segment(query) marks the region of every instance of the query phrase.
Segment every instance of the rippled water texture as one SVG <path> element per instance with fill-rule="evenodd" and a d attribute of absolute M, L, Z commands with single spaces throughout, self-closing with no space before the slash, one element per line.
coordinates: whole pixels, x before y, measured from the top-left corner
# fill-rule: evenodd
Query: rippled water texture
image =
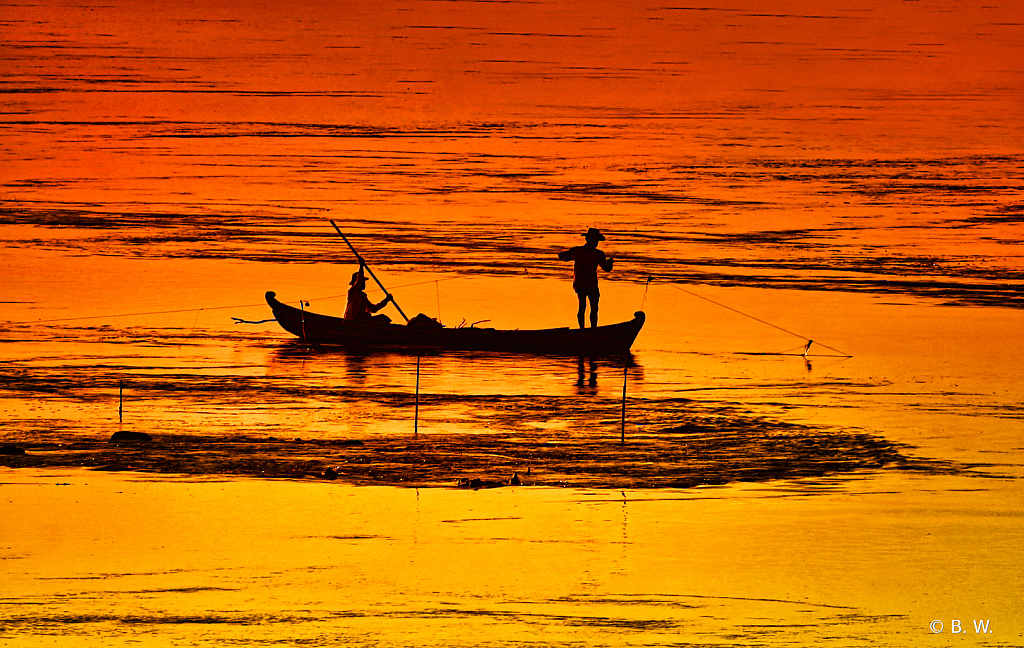
<path fill-rule="evenodd" d="M 299 262 L 348 259 L 323 219 L 334 216 L 386 265 L 445 271 L 558 275 L 566 273 L 553 256 L 570 234 L 594 224 L 612 231 L 621 263 L 616 278 L 846 290 L 933 297 L 948 303 L 1017 305 L 1020 293 L 1021 107 L 1019 96 L 1022 22 L 1013 5 L 966 8 L 939 4 L 858 2 L 823 9 L 815 3 L 786 2 L 768 12 L 756 2 L 717 5 L 401 2 L 317 7 L 263 5 L 260 11 L 166 5 L 8 6 L 4 99 L 5 189 L 0 222 L 12 226 L 5 237 L 14 245 L 95 254 Z"/>

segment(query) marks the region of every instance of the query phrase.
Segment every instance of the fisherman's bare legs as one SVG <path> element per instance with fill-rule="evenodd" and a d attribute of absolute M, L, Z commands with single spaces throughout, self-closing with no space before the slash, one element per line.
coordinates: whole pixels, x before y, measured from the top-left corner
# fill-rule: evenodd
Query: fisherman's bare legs
<path fill-rule="evenodd" d="M 589 298 L 591 307 L 590 318 L 591 327 L 596 327 L 598 322 L 599 294 L 595 292 L 590 294 L 582 293 L 577 293 L 579 300 L 578 321 L 580 329 L 585 328 L 587 299 Z"/>

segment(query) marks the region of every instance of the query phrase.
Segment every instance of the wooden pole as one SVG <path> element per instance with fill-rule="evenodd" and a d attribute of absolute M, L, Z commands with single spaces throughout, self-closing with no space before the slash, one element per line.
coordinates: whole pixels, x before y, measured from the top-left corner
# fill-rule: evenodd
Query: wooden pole
<path fill-rule="evenodd" d="M 416 377 L 415 390 L 414 428 L 414 435 L 418 435 L 418 421 L 419 399 L 420 369 L 421 361 L 421 357 L 417 355 Z"/>
<path fill-rule="evenodd" d="M 625 444 L 625 433 L 626 411 L 626 397 L 628 369 L 628 361 L 629 357 L 628 352 L 624 359 L 623 389 L 622 394 L 621 423 L 621 443 Z"/>
<path fill-rule="evenodd" d="M 119 423 L 123 422 L 123 379 L 119 381 Z"/>
<path fill-rule="evenodd" d="M 330 219 L 331 224 L 346 243 L 355 255 L 361 266 L 366 268 L 370 275 L 386 295 L 390 294 L 356 250 L 334 221 Z M 392 303 L 408 324 L 409 319 L 395 301 L 392 298 Z"/>

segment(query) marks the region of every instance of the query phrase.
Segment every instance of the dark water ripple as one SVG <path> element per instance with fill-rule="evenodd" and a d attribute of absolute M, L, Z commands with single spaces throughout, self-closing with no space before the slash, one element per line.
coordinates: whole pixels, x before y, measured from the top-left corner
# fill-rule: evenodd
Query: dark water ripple
<path fill-rule="evenodd" d="M 947 304 L 1024 307 L 1024 271 L 1015 257 L 995 258 L 966 251 L 923 253 L 912 247 L 847 242 L 844 238 L 870 238 L 874 231 L 866 224 L 846 223 L 833 227 L 732 232 L 690 229 L 673 222 L 670 229 L 634 224 L 612 233 L 619 266 L 607 280 L 645 281 L 648 276 L 668 282 L 806 290 L 831 290 L 928 298 Z M 0 207 L 0 224 L 39 226 L 38 237 L 14 239 L 7 244 L 77 253 L 155 258 L 224 259 L 279 263 L 351 263 L 350 255 L 324 225 L 326 221 L 239 213 L 192 215 L 58 208 Z M 487 223 L 439 222 L 426 229 L 417 221 L 344 220 L 342 224 L 357 247 L 370 250 L 390 268 L 465 274 L 565 276 L 568 269 L 555 256 L 566 244 L 565 226 L 554 224 L 513 225 L 497 233 Z M 982 228 L 1021 226 L 1020 205 L 1002 205 L 985 215 L 969 216 L 957 221 L 915 225 L 918 238 L 930 229 L 942 233 L 961 231 L 976 238 Z M 46 237 L 47 228 L 78 230 L 79 236 Z M 986 237 L 1009 246 L 1014 240 L 1005 234 Z"/>
<path fill-rule="evenodd" d="M 69 467 L 201 475 L 242 475 L 298 479 L 337 477 L 349 482 L 424 486 L 455 485 L 461 480 L 487 485 L 505 482 L 517 471 L 525 484 L 604 488 L 681 487 L 742 481 L 764 481 L 883 470 L 914 470 L 933 474 L 966 471 L 973 467 L 915 457 L 911 449 L 861 431 L 792 424 L 753 414 L 730 402 L 671 397 L 628 397 L 629 420 L 621 443 L 622 401 L 584 388 L 562 393 L 507 393 L 516 386 L 510 374 L 497 393 L 420 393 L 418 400 L 421 434 L 411 434 L 417 398 L 408 387 L 408 361 L 378 359 L 368 375 L 362 361 L 343 354 L 315 354 L 288 344 L 266 349 L 277 356 L 273 372 L 202 357 L 218 339 L 206 340 L 194 355 L 160 360 L 164 349 L 177 350 L 177 338 L 98 327 L 65 331 L 78 345 L 79 355 L 6 361 L 0 377 L 0 399 L 13 405 L 0 433 L 3 444 L 19 447 L 25 454 L 0 455 L 0 465 L 15 467 Z M 126 430 L 144 430 L 154 438 L 150 443 L 109 443 L 110 434 L 117 430 L 118 393 L 128 394 Z M 576 359 L 537 359 L 522 369 L 526 376 L 556 374 L 565 378 L 577 376 Z M 500 357 L 446 358 L 445 372 L 460 372 L 460 361 L 482 370 L 504 366 Z M 87 339 L 104 346 L 119 340 L 123 354 L 90 354 Z M 23 326 L 21 339 L 40 337 L 56 343 L 44 330 Z M 373 428 L 350 427 L 351 420 L 372 412 Z M 849 394 L 858 385 L 817 383 L 816 390 L 839 388 Z M 227 334 L 220 343 L 245 344 L 243 340 Z M 256 337 L 248 343 L 256 349 L 267 343 Z M 642 380 L 642 367 L 634 367 L 635 380 Z M 316 411 L 318 423 L 307 416 Z"/>
<path fill-rule="evenodd" d="M 814 477 L 884 470 L 909 470 L 932 475 L 968 472 L 972 467 L 914 457 L 909 450 L 869 434 L 810 428 L 739 416 L 730 418 L 693 416 L 675 428 L 630 433 L 625 443 L 591 434 L 556 433 L 546 430 L 504 429 L 501 433 L 431 434 L 385 438 L 318 440 L 217 436 L 184 433 L 159 435 L 151 443 L 109 443 L 56 434 L 20 444 L 27 454 L 0 457 L 0 465 L 15 467 L 70 467 L 197 475 L 236 475 L 297 479 L 339 478 L 349 483 L 413 486 L 453 486 L 463 483 L 478 487 L 506 484 L 515 472 L 524 484 L 597 488 L 693 487 L 701 485 Z M 527 399 L 499 399 L 509 420 L 523 415 Z"/>
<path fill-rule="evenodd" d="M 755 415 L 727 403 L 676 398 L 627 398 L 629 417 L 624 444 L 620 438 L 621 400 L 584 392 L 570 395 L 422 393 L 418 398 L 422 434 L 410 434 L 410 422 L 417 399 L 410 391 L 346 386 L 334 375 L 241 376 L 244 368 L 212 365 L 200 368 L 147 366 L 145 370 L 109 363 L 39 367 L 8 363 L 0 381 L 0 398 L 43 399 L 40 404 L 64 405 L 66 415 L 25 411 L 8 417 L 2 439 L 25 453 L 0 456 L 0 465 L 15 467 L 69 467 L 201 475 L 240 475 L 297 479 L 337 477 L 347 482 L 425 486 L 452 486 L 460 482 L 497 486 L 517 472 L 525 484 L 604 488 L 685 487 L 741 481 L 766 481 L 883 470 L 912 470 L 932 474 L 969 471 L 973 467 L 915 457 L 911 449 L 861 431 L 791 424 Z M 121 428 L 106 417 L 73 416 L 76 407 L 91 404 L 116 408 L 116 394 L 122 385 L 130 392 L 130 429 L 144 429 L 154 437 L 150 443 L 110 443 L 110 432 Z M 370 408 L 381 433 L 351 431 L 339 433 L 331 418 L 347 419 L 346 407 Z M 312 410 L 330 413 L 322 430 L 308 424 L 301 414 Z"/>

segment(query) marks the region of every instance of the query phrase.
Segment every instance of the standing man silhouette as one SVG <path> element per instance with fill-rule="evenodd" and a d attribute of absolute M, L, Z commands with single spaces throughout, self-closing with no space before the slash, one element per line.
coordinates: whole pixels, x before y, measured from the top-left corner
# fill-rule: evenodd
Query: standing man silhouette
<path fill-rule="evenodd" d="M 579 301 L 578 320 L 580 328 L 585 328 L 585 315 L 587 302 L 589 298 L 591 308 L 590 317 L 591 327 L 597 327 L 600 295 L 598 285 L 597 270 L 599 266 L 606 271 L 612 270 L 614 260 L 597 247 L 599 242 L 606 239 L 597 228 L 590 228 L 584 236 L 586 240 L 585 245 L 575 247 L 559 253 L 559 259 L 563 261 L 574 261 L 574 272 L 573 289 L 577 294 Z"/>

